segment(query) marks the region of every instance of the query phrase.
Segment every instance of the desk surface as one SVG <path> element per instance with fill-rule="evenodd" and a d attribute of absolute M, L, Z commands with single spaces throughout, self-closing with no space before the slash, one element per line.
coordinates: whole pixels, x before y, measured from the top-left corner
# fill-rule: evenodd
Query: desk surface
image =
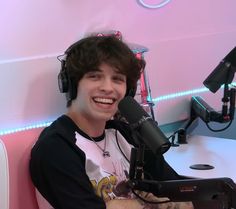
<path fill-rule="evenodd" d="M 187 176 L 192 177 L 207 178 L 211 178 L 228 177 L 236 182 L 236 140 L 204 136 L 192 135 L 194 136 L 188 136 L 188 144 L 182 144 L 177 147 L 171 147 L 164 155 L 166 160 L 170 165 L 178 174 Z M 191 169 L 190 166 L 194 164 L 208 164 L 214 166 L 214 169 L 208 170 L 199 170 Z"/>

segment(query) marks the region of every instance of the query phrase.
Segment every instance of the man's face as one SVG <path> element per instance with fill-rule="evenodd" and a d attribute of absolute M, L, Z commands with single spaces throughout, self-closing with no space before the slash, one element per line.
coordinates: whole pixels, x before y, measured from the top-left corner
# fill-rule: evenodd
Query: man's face
<path fill-rule="evenodd" d="M 117 112 L 118 106 L 119 101 L 125 96 L 127 86 L 126 83 L 126 76 L 118 72 L 116 68 L 104 63 L 102 63 L 97 71 L 92 71 L 85 74 L 79 82 L 77 92 L 77 96 L 74 102 L 77 106 L 76 109 L 81 116 L 85 117 L 89 120 L 100 121 L 106 121 L 110 119 Z"/>

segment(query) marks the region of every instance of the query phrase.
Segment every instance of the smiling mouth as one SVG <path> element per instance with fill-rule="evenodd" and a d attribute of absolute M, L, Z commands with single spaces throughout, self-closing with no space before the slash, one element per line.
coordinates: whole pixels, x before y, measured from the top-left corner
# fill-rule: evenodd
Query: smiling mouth
<path fill-rule="evenodd" d="M 107 98 L 101 98 L 95 97 L 97 98 L 93 98 L 93 99 L 96 103 L 107 104 L 111 105 L 112 104 L 115 102 L 115 99 Z"/>

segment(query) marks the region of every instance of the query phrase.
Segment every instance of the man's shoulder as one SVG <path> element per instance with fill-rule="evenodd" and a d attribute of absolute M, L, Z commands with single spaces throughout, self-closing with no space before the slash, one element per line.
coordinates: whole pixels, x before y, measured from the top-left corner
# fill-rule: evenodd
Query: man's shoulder
<path fill-rule="evenodd" d="M 75 129 L 73 126 L 73 125 L 74 124 L 70 125 L 70 121 L 63 115 L 54 121 L 52 124 L 45 128 L 43 130 L 40 134 L 37 141 L 36 142 L 34 147 L 40 147 L 41 149 L 45 149 L 48 147 L 54 147 L 62 145 L 65 143 L 69 143 L 74 144 L 75 142 Z"/>

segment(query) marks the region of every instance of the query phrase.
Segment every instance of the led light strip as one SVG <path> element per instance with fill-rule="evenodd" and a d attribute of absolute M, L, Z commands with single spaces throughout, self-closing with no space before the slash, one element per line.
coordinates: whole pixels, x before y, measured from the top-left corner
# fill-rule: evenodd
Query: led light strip
<path fill-rule="evenodd" d="M 186 91 L 180 92 L 175 93 L 161 96 L 153 99 L 149 98 L 148 99 L 147 97 L 148 101 L 157 102 L 165 100 L 173 99 L 174 98 L 183 96 L 192 95 L 198 93 L 210 92 L 208 91 L 210 90 L 205 87 L 202 88 L 194 89 Z M 230 84 L 233 86 L 236 86 L 236 82 L 234 82 Z M 221 89 L 224 88 L 224 84 L 223 86 L 222 84 Z"/>
<path fill-rule="evenodd" d="M 24 131 L 33 129 L 38 128 L 45 127 L 49 126 L 52 122 L 44 122 L 46 123 L 42 123 L 34 125 L 26 126 L 27 127 L 13 129 L 0 131 L 0 136 L 3 135 L 11 134 L 14 133 Z"/>
<path fill-rule="evenodd" d="M 148 98 L 148 101 L 157 102 L 158 102 L 171 99 L 178 97 L 180 97 L 194 94 L 199 93 L 208 92 L 209 90 L 207 88 L 203 87 L 204 88 L 200 88 L 186 91 L 182 92 L 179 92 L 171 94 L 165 95 L 159 97 L 153 98 L 155 99 Z M 27 127 L 13 129 L 0 131 L 0 136 L 14 133 L 22 131 L 30 130 L 31 129 L 45 127 L 49 126 L 52 122 L 44 122 L 46 123 L 42 123 L 34 125 L 26 126 Z M 236 82 L 234 82 L 230 84 L 236 87 Z M 223 87 L 224 86 L 220 87 L 223 88 Z"/>
<path fill-rule="evenodd" d="M 152 99 L 153 102 L 157 102 L 165 100 L 168 100 L 174 98 L 183 96 L 190 95 L 198 93 L 201 93 L 209 91 L 207 88 L 198 88 L 200 89 L 195 89 L 182 92 L 179 92 L 175 93 L 162 96 Z"/>

